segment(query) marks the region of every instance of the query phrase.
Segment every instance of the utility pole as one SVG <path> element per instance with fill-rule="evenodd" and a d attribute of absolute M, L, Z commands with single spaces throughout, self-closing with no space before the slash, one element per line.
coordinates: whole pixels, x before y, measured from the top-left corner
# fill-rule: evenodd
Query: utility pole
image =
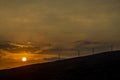
<path fill-rule="evenodd" d="M 59 61 L 61 58 L 60 48 L 57 48 L 58 56 Z"/>
<path fill-rule="evenodd" d="M 92 48 L 92 53 L 94 56 L 95 50 L 95 48 Z"/>
<path fill-rule="evenodd" d="M 77 51 L 77 55 L 79 58 L 80 54 L 80 49 L 78 49 Z"/>
<path fill-rule="evenodd" d="M 113 51 L 114 49 L 114 47 L 112 43 L 110 46 L 110 51 Z"/>

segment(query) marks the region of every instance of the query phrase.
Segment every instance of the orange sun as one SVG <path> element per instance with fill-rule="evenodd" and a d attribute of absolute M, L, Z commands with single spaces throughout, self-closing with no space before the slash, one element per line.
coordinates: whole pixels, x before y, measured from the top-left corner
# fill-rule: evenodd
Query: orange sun
<path fill-rule="evenodd" d="M 22 60 L 24 62 L 28 61 L 27 60 L 27 58 L 26 57 L 22 57 L 21 61 Z"/>

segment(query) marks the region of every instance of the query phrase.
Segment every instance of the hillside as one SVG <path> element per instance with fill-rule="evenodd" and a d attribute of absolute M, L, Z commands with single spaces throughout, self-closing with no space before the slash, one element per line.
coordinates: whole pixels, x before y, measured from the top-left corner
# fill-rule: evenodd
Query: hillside
<path fill-rule="evenodd" d="M 107 52 L 94 55 L 84 57 L 80 57 L 71 59 L 64 60 L 52 62 L 47 63 L 37 64 L 15 68 L 11 69 L 3 70 L 0 71 L 0 80 L 107 80 L 111 79 L 113 80 L 120 79 L 120 64 L 119 66 L 120 60 L 120 51 L 113 51 L 111 52 Z"/>

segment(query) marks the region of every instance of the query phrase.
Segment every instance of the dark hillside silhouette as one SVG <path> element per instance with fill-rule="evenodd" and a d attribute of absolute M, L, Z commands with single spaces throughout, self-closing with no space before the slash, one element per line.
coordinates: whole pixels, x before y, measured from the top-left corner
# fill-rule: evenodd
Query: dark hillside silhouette
<path fill-rule="evenodd" d="M 84 57 L 80 57 L 64 60 L 63 60 L 52 62 L 40 64 L 37 64 L 15 68 L 11 69 L 3 70 L 0 71 L 0 80 L 111 80 L 109 79 L 115 80 L 120 79 L 120 64 L 119 66 L 120 60 L 120 51 L 112 51 L 110 52 L 106 52 L 94 55 Z"/>

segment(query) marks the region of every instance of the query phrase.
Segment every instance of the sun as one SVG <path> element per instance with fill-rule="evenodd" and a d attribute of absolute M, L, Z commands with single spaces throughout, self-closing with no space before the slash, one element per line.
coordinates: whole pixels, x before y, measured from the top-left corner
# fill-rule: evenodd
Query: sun
<path fill-rule="evenodd" d="M 27 58 L 26 57 L 22 57 L 21 61 L 22 60 L 24 62 L 28 61 L 27 60 Z"/>

